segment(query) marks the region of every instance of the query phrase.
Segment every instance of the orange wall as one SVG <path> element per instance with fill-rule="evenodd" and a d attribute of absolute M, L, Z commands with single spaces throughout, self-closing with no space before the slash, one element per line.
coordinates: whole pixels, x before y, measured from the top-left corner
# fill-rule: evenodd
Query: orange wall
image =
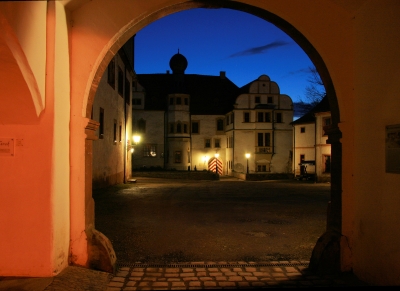
<path fill-rule="evenodd" d="M 26 90 L 17 96 L 15 103 L 31 102 L 34 106 L 27 109 L 31 115 L 28 124 L 24 118 L 13 124 L 0 122 L 0 137 L 23 139 L 23 143 L 15 148 L 15 157 L 0 157 L 0 193 L 2 201 L 0 208 L 0 275 L 45 276 L 59 272 L 65 266 L 69 251 L 76 263 L 84 265 L 87 259 L 85 230 L 85 127 L 88 121 L 87 104 L 91 105 L 98 83 L 110 58 L 125 41 L 148 23 L 176 11 L 198 7 L 199 2 L 175 0 L 121 1 L 98 0 L 97 1 L 33 1 L 0 3 L 0 19 L 7 20 L 16 38 L 22 61 L 7 51 L 12 63 L 21 72 L 7 80 L 26 85 Z M 386 173 L 384 155 L 385 125 L 400 124 L 398 111 L 400 87 L 398 80 L 400 61 L 398 51 L 400 3 L 396 0 L 365 0 L 352 1 L 330 0 L 305 0 L 301 1 L 283 0 L 243 0 L 238 2 L 247 3 L 274 13 L 289 22 L 307 38 L 322 57 L 333 81 L 340 109 L 343 151 L 343 233 L 347 239 L 342 265 L 344 270 L 353 269 L 357 276 L 372 284 L 399 285 L 400 235 L 398 214 L 400 175 Z M 0 99 L 14 100 L 0 88 Z M 9 45 L 2 33 L 0 37 L 0 45 Z M 63 3 L 71 10 L 64 14 Z M 0 71 L 7 68 L 2 61 Z M 24 33 L 26 27 L 30 27 L 29 34 Z M 48 23 L 46 32 L 42 22 Z M 12 112 L 20 113 L 16 106 Z M 54 17 L 46 20 L 45 15 Z"/>

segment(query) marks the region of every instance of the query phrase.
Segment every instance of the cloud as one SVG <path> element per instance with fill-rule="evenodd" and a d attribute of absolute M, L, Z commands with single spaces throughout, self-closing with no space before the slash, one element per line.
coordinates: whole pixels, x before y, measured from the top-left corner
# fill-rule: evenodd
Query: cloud
<path fill-rule="evenodd" d="M 293 71 L 288 72 L 288 75 L 295 75 L 302 74 L 306 74 L 310 73 L 310 69 L 308 68 L 303 68 L 301 69 L 300 69 Z"/>
<path fill-rule="evenodd" d="M 229 56 L 230 58 L 243 56 L 261 54 L 266 53 L 268 50 L 279 47 L 288 45 L 290 44 L 289 42 L 281 41 L 275 41 L 263 46 L 255 47 L 242 51 L 235 53 Z"/>

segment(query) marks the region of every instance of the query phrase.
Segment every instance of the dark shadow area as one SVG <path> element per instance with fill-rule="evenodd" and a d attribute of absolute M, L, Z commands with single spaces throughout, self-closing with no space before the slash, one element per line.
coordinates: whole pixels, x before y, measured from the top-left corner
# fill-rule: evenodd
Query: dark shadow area
<path fill-rule="evenodd" d="M 136 183 L 120 185 L 94 190 L 96 222 L 96 228 L 110 239 L 116 253 L 118 262 L 133 263 L 153 263 L 165 264 L 179 262 L 208 261 L 239 261 L 252 262 L 297 260 L 309 261 L 314 246 L 319 237 L 324 233 L 326 225 L 326 206 L 329 200 L 330 184 L 317 184 L 307 181 L 284 180 L 280 181 L 243 181 L 232 178 L 223 178 L 219 181 L 166 179 L 157 179 L 139 176 Z"/>

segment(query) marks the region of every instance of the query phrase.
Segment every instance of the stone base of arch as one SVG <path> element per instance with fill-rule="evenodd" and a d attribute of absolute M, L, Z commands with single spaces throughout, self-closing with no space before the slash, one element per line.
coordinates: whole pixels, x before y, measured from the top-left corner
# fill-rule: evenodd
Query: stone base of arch
<path fill-rule="evenodd" d="M 312 255 L 310 260 L 309 269 L 314 272 L 324 274 L 333 274 L 341 272 L 340 249 L 341 251 L 341 239 L 342 235 L 335 231 L 327 231 L 319 238 L 313 250 Z"/>
<path fill-rule="evenodd" d="M 89 119 L 85 131 L 86 136 L 85 145 L 85 231 L 87 242 L 87 258 L 86 267 L 92 269 L 112 273 L 116 272 L 116 255 L 110 240 L 102 233 L 95 229 L 94 212 L 95 212 L 94 205 L 94 201 L 92 195 L 92 170 L 93 140 L 97 139 L 95 132 L 99 125 L 98 122 Z"/>
<path fill-rule="evenodd" d="M 85 230 L 87 237 L 88 263 L 88 268 L 92 269 L 111 273 L 115 273 L 116 269 L 116 255 L 109 239 L 102 233 L 93 228 Z"/>

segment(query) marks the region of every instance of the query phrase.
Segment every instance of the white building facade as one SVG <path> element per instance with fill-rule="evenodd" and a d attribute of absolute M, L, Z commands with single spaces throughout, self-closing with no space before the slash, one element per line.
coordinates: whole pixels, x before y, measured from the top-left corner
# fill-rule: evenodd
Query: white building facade
<path fill-rule="evenodd" d="M 293 127 L 293 171 L 296 178 L 303 179 L 311 179 L 320 182 L 330 182 L 331 164 L 331 146 L 327 142 L 328 138 L 324 130 L 331 125 L 331 116 L 328 99 L 325 96 L 312 110 L 292 123 Z"/>
<path fill-rule="evenodd" d="M 138 80 L 143 89 L 133 106 L 133 131 L 142 135 L 142 141 L 133 155 L 133 171 L 155 167 L 172 170 L 213 171 L 223 175 L 234 175 L 235 173 L 264 174 L 281 173 L 292 174 L 292 137 L 293 103 L 290 97 L 280 93 L 279 86 L 264 74 L 256 80 L 240 88 L 227 79 L 224 72 L 217 76 L 185 75 L 184 71 L 187 66 L 187 59 L 179 53 L 171 58 L 170 65 L 173 73 L 144 75 L 138 74 Z M 247 159 L 246 154 L 251 155 Z"/>
<path fill-rule="evenodd" d="M 125 182 L 130 178 L 131 174 L 132 117 L 132 106 L 131 102 L 133 89 L 136 83 L 132 60 L 133 60 L 133 38 L 127 42 L 111 60 L 105 72 L 102 77 L 95 95 L 92 111 L 92 119 L 97 122 L 98 127 L 96 131 L 97 140 L 93 141 L 93 161 L 92 166 L 93 188 L 97 188 Z"/>

